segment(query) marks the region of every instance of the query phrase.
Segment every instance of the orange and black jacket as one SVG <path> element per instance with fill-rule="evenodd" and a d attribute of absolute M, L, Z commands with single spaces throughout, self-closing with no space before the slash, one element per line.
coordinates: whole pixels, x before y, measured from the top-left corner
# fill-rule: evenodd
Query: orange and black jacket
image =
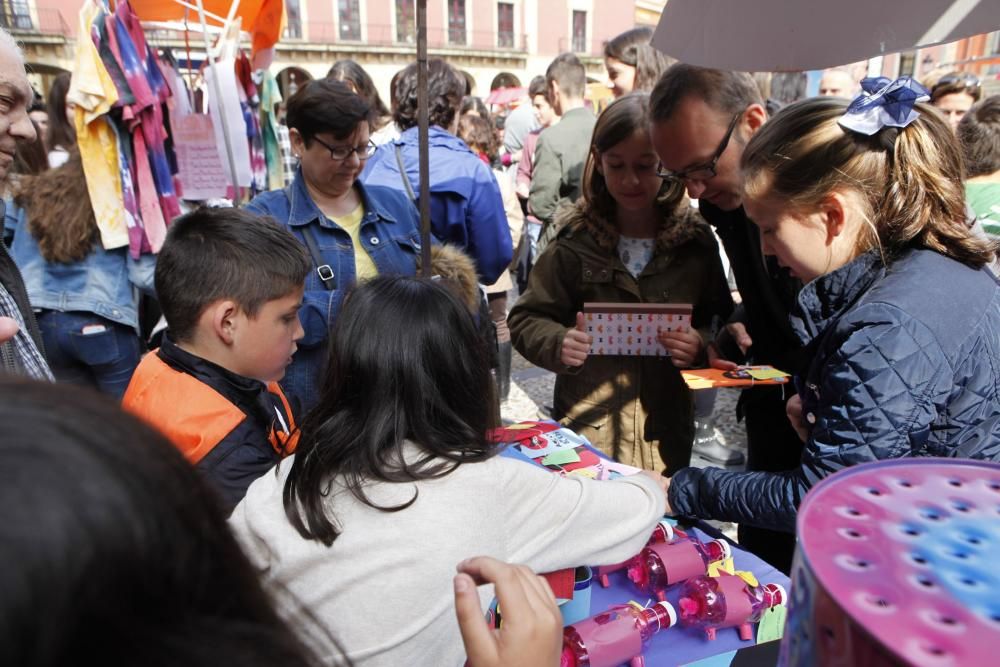
<path fill-rule="evenodd" d="M 144 357 L 135 372 L 123 400 L 123 407 L 152 425 L 168 437 L 219 492 L 226 512 L 230 512 L 244 496 L 250 484 L 269 470 L 284 456 L 293 451 L 298 437 L 292 407 L 276 383 L 268 384 L 236 374 L 182 349 L 164 335 L 162 347 Z"/>

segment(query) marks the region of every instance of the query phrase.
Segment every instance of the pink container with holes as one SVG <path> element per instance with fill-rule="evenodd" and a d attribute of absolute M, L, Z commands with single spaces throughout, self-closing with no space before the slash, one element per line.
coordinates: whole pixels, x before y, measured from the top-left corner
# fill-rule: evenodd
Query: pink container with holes
<path fill-rule="evenodd" d="M 780 664 L 864 667 L 870 665 L 916 665 L 932 667 L 1000 665 L 1000 464 L 955 459 L 911 458 L 862 465 L 841 471 L 817 484 L 805 498 L 798 512 L 798 547 L 792 573 L 788 622 L 782 639 Z"/>

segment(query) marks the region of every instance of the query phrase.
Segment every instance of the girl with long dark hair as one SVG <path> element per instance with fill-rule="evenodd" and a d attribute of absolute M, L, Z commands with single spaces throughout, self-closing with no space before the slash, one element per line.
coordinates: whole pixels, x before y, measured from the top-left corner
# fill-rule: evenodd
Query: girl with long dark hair
<path fill-rule="evenodd" d="M 559 476 L 520 461 L 500 456 L 487 434 L 498 422 L 486 346 L 465 304 L 441 281 L 403 277 L 379 277 L 356 287 L 346 300 L 334 328 L 326 380 L 318 406 L 305 419 L 296 455 L 253 484 L 229 520 L 252 559 L 271 579 L 290 589 L 342 642 L 350 659 L 358 665 L 460 665 L 464 655 L 449 590 L 456 564 L 475 553 L 525 564 L 537 571 L 549 571 L 586 563 L 616 563 L 637 551 L 662 513 L 664 498 L 659 476 L 639 474 L 611 482 Z"/>

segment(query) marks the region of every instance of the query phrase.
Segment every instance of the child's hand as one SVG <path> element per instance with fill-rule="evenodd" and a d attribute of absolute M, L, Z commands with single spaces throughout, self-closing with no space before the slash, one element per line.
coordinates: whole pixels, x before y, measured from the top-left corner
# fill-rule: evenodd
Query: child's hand
<path fill-rule="evenodd" d="M 810 427 L 803 417 L 802 410 L 802 403 L 799 395 L 795 394 L 786 402 L 786 414 L 794 430 L 803 442 L 808 441 Z"/>
<path fill-rule="evenodd" d="M 669 503 L 669 496 L 670 478 L 649 470 L 644 470 L 640 472 L 658 483 L 663 491 L 664 495 L 667 500 L 667 502 L 665 514 L 672 514 Z"/>
<path fill-rule="evenodd" d="M 670 352 L 672 362 L 676 367 L 685 368 L 692 366 L 701 353 L 704 346 L 702 338 L 696 331 L 690 330 L 683 331 L 660 331 L 657 336 L 660 343 Z"/>
<path fill-rule="evenodd" d="M 587 359 L 592 342 L 592 337 L 585 332 L 585 325 L 583 313 L 578 312 L 576 316 L 576 327 L 568 330 L 562 342 L 560 354 L 560 360 L 563 365 L 571 367 L 582 366 Z"/>
<path fill-rule="evenodd" d="M 456 612 L 468 659 L 467 667 L 557 667 L 560 663 L 562 644 L 562 618 L 548 583 L 525 566 L 508 564 L 489 557 L 475 557 L 458 564 L 459 573 L 454 580 Z M 476 589 L 476 584 L 494 583 L 503 621 L 501 629 L 494 631 L 487 626 Z"/>

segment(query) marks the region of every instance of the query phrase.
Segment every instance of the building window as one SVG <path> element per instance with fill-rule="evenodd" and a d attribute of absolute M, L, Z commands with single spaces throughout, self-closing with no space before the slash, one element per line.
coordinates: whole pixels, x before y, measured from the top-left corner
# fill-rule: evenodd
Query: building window
<path fill-rule="evenodd" d="M 448 42 L 452 45 L 466 45 L 466 13 L 465 0 L 448 0 Z"/>
<path fill-rule="evenodd" d="M 284 33 L 284 37 L 290 39 L 302 39 L 302 34 L 301 19 L 300 0 L 286 0 L 285 5 L 287 21 Z"/>
<path fill-rule="evenodd" d="M 587 19 L 587 11 L 574 10 L 572 14 L 572 52 L 583 53 L 588 52 L 587 43 L 587 31 L 586 27 Z"/>
<path fill-rule="evenodd" d="M 899 72 L 898 76 L 913 76 L 916 65 L 916 53 L 912 51 L 902 53 L 900 57 Z"/>
<path fill-rule="evenodd" d="M 514 5 L 510 2 L 498 2 L 498 30 L 497 45 L 501 48 L 512 48 L 515 46 L 514 39 Z"/>
<path fill-rule="evenodd" d="M 8 29 L 23 30 L 33 30 L 33 25 L 28 0 L 3 0 L 0 4 L 0 26 Z"/>
<path fill-rule="evenodd" d="M 356 41 L 361 40 L 361 22 L 359 4 L 359 0 L 338 0 L 339 37 L 343 40 Z"/>
<path fill-rule="evenodd" d="M 414 43 L 416 32 L 415 9 L 415 4 L 414 0 L 395 0 L 396 22 L 396 41 L 400 43 Z"/>

